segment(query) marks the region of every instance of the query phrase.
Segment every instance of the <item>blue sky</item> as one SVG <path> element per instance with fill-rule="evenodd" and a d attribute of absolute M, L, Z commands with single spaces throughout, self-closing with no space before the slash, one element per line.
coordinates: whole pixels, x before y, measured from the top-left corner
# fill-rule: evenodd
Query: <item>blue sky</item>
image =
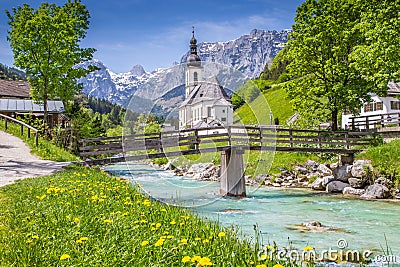
<path fill-rule="evenodd" d="M 86 5 L 91 15 L 91 24 L 86 37 L 80 45 L 86 47 L 93 47 L 97 49 L 94 57 L 100 60 L 114 72 L 127 72 L 136 64 L 143 65 L 146 71 L 151 71 L 160 67 L 165 68 L 171 66 L 174 61 L 179 61 L 181 57 L 189 48 L 189 41 L 193 24 L 196 28 L 196 37 L 199 42 L 211 42 L 232 40 L 249 33 L 253 29 L 278 30 L 291 28 L 296 9 L 304 0 L 201 0 L 197 1 L 191 0 L 81 0 Z M 7 18 L 4 11 L 25 3 L 29 4 L 33 7 L 38 7 L 42 1 L 32 0 L 0 0 L 0 62 L 9 66 L 13 64 L 12 53 L 6 38 L 8 29 Z M 67 0 L 49 0 L 61 6 Z"/>

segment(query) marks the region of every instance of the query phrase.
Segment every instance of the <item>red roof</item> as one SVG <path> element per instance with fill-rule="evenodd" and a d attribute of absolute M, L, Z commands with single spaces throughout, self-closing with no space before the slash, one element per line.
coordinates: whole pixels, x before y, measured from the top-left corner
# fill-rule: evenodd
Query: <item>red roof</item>
<path fill-rule="evenodd" d="M 0 98 L 16 98 L 23 99 L 30 98 L 30 89 L 31 87 L 28 82 L 24 81 L 5 80 L 1 79 L 0 80 Z"/>

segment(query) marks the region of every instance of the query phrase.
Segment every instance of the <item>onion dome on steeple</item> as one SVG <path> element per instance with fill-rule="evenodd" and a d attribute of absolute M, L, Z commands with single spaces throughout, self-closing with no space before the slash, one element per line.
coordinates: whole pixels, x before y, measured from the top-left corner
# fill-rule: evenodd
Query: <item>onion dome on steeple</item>
<path fill-rule="evenodd" d="M 194 35 L 194 27 L 193 25 L 192 36 L 192 37 L 190 41 L 190 54 L 187 59 L 187 66 L 195 66 L 200 67 L 201 65 L 201 60 L 199 56 L 197 54 L 197 41 Z"/>

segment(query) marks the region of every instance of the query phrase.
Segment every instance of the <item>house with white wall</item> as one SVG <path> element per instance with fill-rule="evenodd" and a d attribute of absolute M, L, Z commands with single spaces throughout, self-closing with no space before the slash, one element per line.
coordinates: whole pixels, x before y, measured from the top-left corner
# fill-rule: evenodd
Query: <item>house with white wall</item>
<path fill-rule="evenodd" d="M 388 84 L 388 92 L 387 96 L 383 97 L 379 96 L 375 94 L 371 94 L 371 102 L 364 103 L 360 111 L 360 114 L 358 115 L 351 114 L 346 112 L 342 114 L 342 129 L 360 129 L 373 128 L 379 125 L 385 124 L 389 124 L 392 122 L 397 122 L 400 118 L 400 83 L 390 82 Z"/>

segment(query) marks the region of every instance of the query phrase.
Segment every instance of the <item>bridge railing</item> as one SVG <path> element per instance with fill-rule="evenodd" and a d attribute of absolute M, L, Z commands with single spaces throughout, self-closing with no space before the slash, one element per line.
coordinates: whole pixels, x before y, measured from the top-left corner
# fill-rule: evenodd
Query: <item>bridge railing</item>
<path fill-rule="evenodd" d="M 12 122 L 17 124 L 21 126 L 20 127 L 21 137 L 24 133 L 24 126 L 27 130 L 27 135 L 29 139 L 31 136 L 31 131 L 34 132 L 35 136 L 35 144 L 38 145 L 38 142 L 39 130 L 23 122 L 9 116 L 2 114 L 0 114 L 0 118 L 4 119 L 5 123 L 5 128 L 7 131 L 8 127 L 8 122 Z"/>
<path fill-rule="evenodd" d="M 294 152 L 334 153 L 353 154 L 375 141 L 376 133 L 372 132 L 332 131 L 305 130 L 293 129 L 284 129 L 273 126 L 239 126 L 219 127 L 195 129 L 187 129 L 179 131 L 168 131 L 164 132 L 111 137 L 93 138 L 81 140 L 81 156 L 85 159 L 89 158 L 93 159 L 108 158 L 114 157 L 114 161 L 119 161 L 115 158 L 139 159 L 154 158 L 221 151 L 227 150 L 232 147 L 241 147 L 246 150 L 262 150 Z"/>

